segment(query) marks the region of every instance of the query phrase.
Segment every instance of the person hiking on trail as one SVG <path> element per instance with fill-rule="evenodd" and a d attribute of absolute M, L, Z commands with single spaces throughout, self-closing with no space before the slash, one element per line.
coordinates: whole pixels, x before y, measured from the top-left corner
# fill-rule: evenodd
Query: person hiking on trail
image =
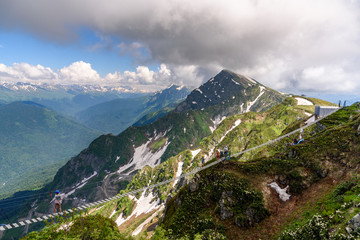
<path fill-rule="evenodd" d="M 225 159 L 227 157 L 228 153 L 228 148 L 229 147 L 225 146 L 224 151 Z"/>
<path fill-rule="evenodd" d="M 220 150 L 220 158 L 224 157 L 223 156 L 223 152 L 221 148 Z"/>
<path fill-rule="evenodd" d="M 297 145 L 298 143 L 297 139 L 295 138 L 294 138 L 292 146 L 293 145 Z"/>
<path fill-rule="evenodd" d="M 304 131 L 302 128 L 300 131 L 299 140 L 300 138 L 299 142 L 302 138 L 303 140 L 303 135 Z"/>
<path fill-rule="evenodd" d="M 203 166 L 205 162 L 205 156 L 203 154 L 201 158 L 202 164 Z"/>
<path fill-rule="evenodd" d="M 216 151 L 217 159 L 221 158 L 220 157 L 220 152 L 218 148 Z"/>
<path fill-rule="evenodd" d="M 231 150 L 230 148 L 228 152 L 228 156 L 227 160 L 230 160 L 231 154 Z"/>
<path fill-rule="evenodd" d="M 54 198 L 50 201 L 50 203 L 54 201 L 55 203 L 55 207 L 54 211 L 55 213 L 57 212 L 57 208 L 58 208 L 58 212 L 61 212 L 61 206 L 63 197 L 62 193 L 61 195 L 59 190 L 56 190 Z"/>

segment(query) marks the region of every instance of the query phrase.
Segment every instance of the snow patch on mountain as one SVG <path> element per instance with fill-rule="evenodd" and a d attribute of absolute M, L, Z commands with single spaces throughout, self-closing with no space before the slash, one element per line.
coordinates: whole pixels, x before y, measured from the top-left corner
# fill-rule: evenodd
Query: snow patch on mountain
<path fill-rule="evenodd" d="M 95 172 L 90 176 L 88 178 L 84 178 L 81 182 L 82 183 L 89 180 L 96 175 L 97 175 L 97 171 L 93 171 Z"/>
<path fill-rule="evenodd" d="M 191 151 L 192 155 L 192 161 L 196 156 L 201 150 L 202 149 L 198 149 Z"/>
<path fill-rule="evenodd" d="M 116 213 L 116 209 L 115 208 L 109 217 L 110 218 Z"/>
<path fill-rule="evenodd" d="M 229 129 L 222 137 L 219 142 L 222 142 L 223 140 L 229 132 L 230 132 L 235 128 L 241 123 L 241 119 L 237 119 L 239 120 L 236 120 L 233 126 L 231 126 L 233 127 Z"/>
<path fill-rule="evenodd" d="M 286 192 L 289 187 L 290 186 L 288 186 L 283 189 L 281 189 L 279 185 L 275 182 L 273 182 L 267 185 L 269 186 L 276 190 L 276 191 L 279 195 L 279 197 L 282 201 L 286 202 L 285 201 L 289 200 L 291 195 Z"/>
<path fill-rule="evenodd" d="M 306 99 L 298 97 L 295 97 L 295 98 L 297 101 L 297 105 L 314 105 L 312 102 Z"/>
<path fill-rule="evenodd" d="M 125 222 L 129 219 L 130 219 L 134 216 L 140 216 L 141 214 L 145 214 L 150 212 L 154 210 L 160 206 L 160 199 L 155 200 L 154 201 L 155 197 L 151 192 L 146 196 L 145 197 L 146 189 L 142 194 L 140 198 L 137 200 L 136 201 L 136 206 L 131 215 L 126 218 L 123 218 L 122 214 L 117 218 L 115 222 L 116 222 L 117 226 L 119 226 Z"/>
<path fill-rule="evenodd" d="M 264 94 L 264 91 L 265 87 L 261 86 L 260 87 L 260 93 L 256 98 L 254 101 L 248 103 L 247 106 L 246 112 L 249 112 L 251 107 L 255 104 L 260 97 Z"/>
<path fill-rule="evenodd" d="M 244 107 L 244 103 L 243 102 L 240 106 L 241 112 L 242 114 L 244 112 L 243 105 Z"/>
<path fill-rule="evenodd" d="M 135 236 L 139 234 L 144 227 L 145 226 L 149 224 L 154 217 L 155 219 L 155 217 L 158 213 L 164 209 L 164 206 L 162 206 L 156 211 L 141 224 L 133 231 L 132 236 Z"/>
<path fill-rule="evenodd" d="M 148 146 L 150 144 L 151 140 L 146 143 L 136 148 L 132 159 L 133 159 L 132 164 L 135 164 L 135 169 L 142 169 L 144 166 L 148 165 L 152 167 L 152 168 L 159 164 L 161 162 L 157 160 L 159 160 L 166 150 L 170 142 L 166 141 L 165 145 L 155 153 L 152 153 Z"/>
<path fill-rule="evenodd" d="M 254 80 L 247 76 L 242 76 L 244 77 L 249 81 L 255 84 L 257 83 L 254 81 Z"/>
<path fill-rule="evenodd" d="M 86 178 L 82 179 L 83 180 L 74 186 L 72 190 L 65 194 L 64 196 L 67 197 L 73 194 L 76 190 L 80 189 L 87 184 L 88 181 L 92 178 L 97 175 L 97 171 L 93 171 L 95 172 L 90 176 Z"/>
<path fill-rule="evenodd" d="M 179 177 L 182 173 L 182 168 L 184 163 L 183 162 L 179 162 L 178 165 L 177 171 L 176 173 L 176 177 Z M 173 184 L 173 187 L 176 186 L 177 182 L 178 184 L 179 179 L 176 179 Z"/>
<path fill-rule="evenodd" d="M 237 85 L 241 85 L 241 84 L 237 82 L 233 79 L 231 79 L 232 81 L 233 82 Z"/>
<path fill-rule="evenodd" d="M 166 132 L 163 134 L 155 135 L 153 139 L 152 137 L 149 141 L 134 149 L 134 154 L 132 159 L 126 164 L 120 167 L 116 172 L 120 173 L 131 167 L 134 167 L 133 171 L 134 170 L 139 170 L 146 166 L 147 165 L 153 168 L 159 164 L 161 164 L 159 160 L 166 150 L 170 142 L 166 141 L 164 146 L 154 153 L 151 150 L 148 146 L 153 140 L 157 140 L 158 139 L 166 134 Z"/>
<path fill-rule="evenodd" d="M 203 93 L 199 88 L 194 89 L 199 92 L 201 93 L 199 94 L 203 94 Z"/>
<path fill-rule="evenodd" d="M 217 116 L 213 121 L 211 118 L 211 120 L 213 123 L 214 127 L 210 126 L 209 127 L 211 132 L 213 133 L 215 130 L 220 124 L 225 118 L 226 120 L 226 116 L 221 116 L 223 117 Z"/>

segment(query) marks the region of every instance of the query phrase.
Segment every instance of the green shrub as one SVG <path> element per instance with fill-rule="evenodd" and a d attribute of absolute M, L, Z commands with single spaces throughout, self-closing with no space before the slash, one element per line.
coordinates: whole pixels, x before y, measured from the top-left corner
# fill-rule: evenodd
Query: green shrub
<path fill-rule="evenodd" d="M 23 238 L 21 239 L 25 240 L 36 239 L 40 240 L 51 239 L 70 239 L 74 240 L 79 239 L 96 240 L 100 239 L 105 240 L 127 240 L 134 239 L 131 237 L 126 237 L 120 234 L 120 233 L 115 222 L 108 218 L 106 218 L 100 215 L 90 215 L 88 216 L 81 216 L 77 218 L 71 222 L 67 221 L 48 227 L 43 230 L 39 232 L 32 232 Z M 68 225 L 68 227 L 64 227 L 64 229 L 60 229 L 60 225 Z"/>

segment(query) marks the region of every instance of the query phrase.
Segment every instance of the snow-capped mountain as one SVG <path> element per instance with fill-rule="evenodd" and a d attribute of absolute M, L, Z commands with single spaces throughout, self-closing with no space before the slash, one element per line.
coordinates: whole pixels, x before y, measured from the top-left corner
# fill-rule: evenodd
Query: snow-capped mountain
<path fill-rule="evenodd" d="M 44 83 L 40 84 L 36 84 L 21 82 L 12 83 L 6 82 L 0 82 L 0 89 L 6 89 L 12 91 L 25 91 L 29 92 L 46 91 L 63 91 L 75 93 L 79 93 L 100 92 L 108 92 L 127 93 L 131 93 L 140 92 L 135 90 L 121 87 L 106 86 L 94 85 L 68 85 L 52 84 Z"/>
<path fill-rule="evenodd" d="M 237 74 L 228 70 L 223 70 L 213 78 L 191 92 L 185 101 L 178 105 L 176 109 L 177 112 L 181 112 L 193 109 L 204 109 L 213 106 L 224 106 L 224 110 L 230 106 L 238 106 L 238 113 L 248 112 L 249 111 L 263 111 L 269 109 L 271 105 L 272 107 L 274 102 L 279 102 L 284 98 L 281 94 L 267 87 L 248 77 Z M 233 107 L 231 107 L 230 114 L 235 114 Z M 226 110 L 223 114 L 227 115 Z"/>

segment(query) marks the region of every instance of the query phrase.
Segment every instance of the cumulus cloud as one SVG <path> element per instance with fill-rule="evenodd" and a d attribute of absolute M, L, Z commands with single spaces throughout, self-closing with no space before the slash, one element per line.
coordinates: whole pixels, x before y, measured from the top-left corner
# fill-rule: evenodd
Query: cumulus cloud
<path fill-rule="evenodd" d="M 203 77 L 196 76 L 196 67 L 192 66 L 180 67 L 170 67 L 164 64 L 161 64 L 156 71 L 151 70 L 146 66 L 138 66 L 135 72 L 129 71 L 110 73 L 106 75 L 104 79 L 104 83 L 109 84 L 117 84 L 123 87 L 129 87 L 137 89 L 152 91 L 158 90 L 166 87 L 175 82 L 179 85 L 198 86 L 194 84 L 194 80 L 200 83 L 204 81 Z"/>
<path fill-rule="evenodd" d="M 52 70 L 51 68 L 40 65 L 31 65 L 27 63 L 15 63 L 11 66 L 7 66 L 4 64 L 0 64 L 0 82 L 23 82 L 35 84 L 40 84 L 44 83 L 70 85 L 86 85 L 84 84 L 94 85 L 120 87 L 137 91 L 155 91 L 166 87 L 175 82 L 180 82 L 185 85 L 192 85 L 193 80 L 198 78 L 198 81 L 204 81 L 196 76 L 196 68 L 192 66 L 171 69 L 163 63 L 154 71 L 145 66 L 138 66 L 135 71 L 129 71 L 109 73 L 105 77 L 101 77 L 91 66 L 91 64 L 82 61 L 78 61 L 60 69 Z"/>
<path fill-rule="evenodd" d="M 35 66 L 27 63 L 14 63 L 13 66 L 9 67 L 3 64 L 0 64 L 0 75 L 2 80 L 6 80 L 10 82 L 22 81 L 26 82 L 30 81 L 34 82 L 39 81 L 46 81 L 54 79 L 57 77 L 57 74 L 50 69 L 51 68 L 44 67 L 40 65 Z"/>
<path fill-rule="evenodd" d="M 58 77 L 65 83 L 69 83 L 86 84 L 97 83 L 101 80 L 99 75 L 96 71 L 92 69 L 91 64 L 83 62 L 84 61 L 73 62 L 70 66 L 60 69 L 59 72 Z"/>
<path fill-rule="evenodd" d="M 281 0 L 229 0 L 225 1 L 211 0 L 203 1 L 181 0 L 131 0 L 121 1 L 111 0 L 101 4 L 94 0 L 81 0 L 77 1 L 67 0 L 58 1 L 36 0 L 37 8 L 31 6 L 34 2 L 23 0 L 1 1 L 0 18 L 0 28 L 21 28 L 55 41 L 76 41 L 76 28 L 84 25 L 103 34 L 127 40 L 118 46 L 119 54 L 130 54 L 133 58 L 140 57 L 143 51 L 147 51 L 149 60 L 166 64 L 170 68 L 179 71 L 178 77 L 173 73 L 173 81 L 188 81 L 183 79 L 194 75 L 197 82 L 211 77 L 200 73 L 215 74 L 221 67 L 250 75 L 274 88 L 283 89 L 299 88 L 305 90 L 316 88 L 327 82 L 326 88 L 337 88 L 339 79 L 348 82 L 338 89 L 346 92 L 354 90 L 360 70 L 353 65 L 359 65 L 360 53 L 359 41 L 360 37 L 360 5 L 358 1 L 329 0 L 304 1 L 300 0 L 289 1 Z M 154 76 L 149 69 L 140 68 L 134 73 L 126 73 L 121 79 L 134 79 L 134 75 L 144 84 L 150 84 Z M 315 69 L 324 69 L 322 74 L 310 74 Z"/>

